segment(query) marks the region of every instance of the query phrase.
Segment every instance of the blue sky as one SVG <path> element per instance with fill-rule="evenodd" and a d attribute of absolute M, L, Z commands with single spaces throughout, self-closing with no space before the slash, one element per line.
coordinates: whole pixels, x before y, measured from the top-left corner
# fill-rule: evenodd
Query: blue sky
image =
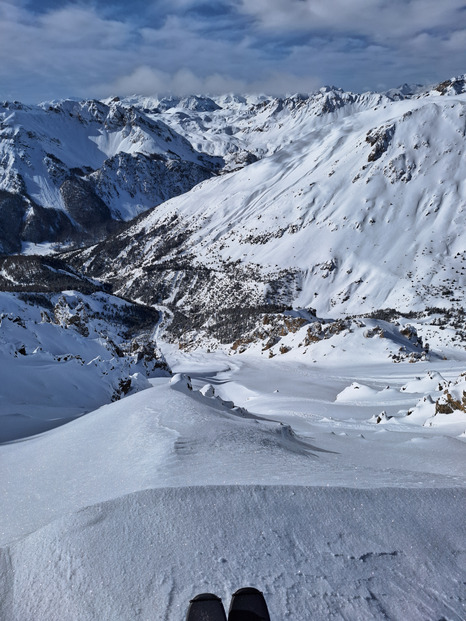
<path fill-rule="evenodd" d="M 434 83 L 466 72 L 466 4 L 464 0 L 218 0 L 209 2 L 202 0 L 0 0 L 0 98 L 32 102 L 65 97 L 105 97 L 110 95 L 248 92 L 275 94 L 310 92 L 326 83 L 357 92 L 386 89 L 405 83 Z"/>

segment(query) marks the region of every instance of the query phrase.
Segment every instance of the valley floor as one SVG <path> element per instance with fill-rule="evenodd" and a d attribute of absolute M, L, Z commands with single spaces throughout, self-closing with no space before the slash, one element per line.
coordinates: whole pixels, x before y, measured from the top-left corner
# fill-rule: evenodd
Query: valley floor
<path fill-rule="evenodd" d="M 438 379 L 455 380 L 464 369 L 466 360 L 460 352 L 454 358 L 411 364 L 354 357 L 353 364 L 333 353 L 323 364 L 292 352 L 270 360 L 255 354 L 183 353 L 165 343 L 163 350 L 175 376 L 151 380 L 152 387 L 99 409 L 44 434 L 0 446 L 0 546 L 0 618 L 11 621 L 168 619 L 182 619 L 190 597 L 201 591 L 215 591 L 228 603 L 229 594 L 241 586 L 252 585 L 264 590 L 274 619 L 461 619 L 465 617 L 466 591 L 465 511 L 466 505 L 464 466 L 465 420 L 455 416 L 429 419 L 417 402 L 436 391 Z"/>

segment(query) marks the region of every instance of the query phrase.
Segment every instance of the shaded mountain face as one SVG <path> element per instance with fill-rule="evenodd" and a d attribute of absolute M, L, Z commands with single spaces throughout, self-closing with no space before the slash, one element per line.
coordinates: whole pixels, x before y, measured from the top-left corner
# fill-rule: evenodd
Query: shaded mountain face
<path fill-rule="evenodd" d="M 160 120 L 150 118 L 141 110 L 112 101 L 107 104 L 96 101 L 64 101 L 38 106 L 24 106 L 18 103 L 3 102 L 0 107 L 0 252 L 8 253 L 21 251 L 22 242 L 38 243 L 71 240 L 95 240 L 112 230 L 114 221 L 127 221 L 145 210 L 186 191 L 214 174 L 222 165 L 222 159 L 197 152 L 188 141 Z"/>
<path fill-rule="evenodd" d="M 464 219 L 466 204 L 466 160 L 465 156 L 466 96 L 459 80 L 426 92 L 391 98 L 378 94 L 352 95 L 328 88 L 311 97 L 296 97 L 285 100 L 217 100 L 218 105 L 231 108 L 204 112 L 169 108 L 166 120 L 206 150 L 209 141 L 211 154 L 224 158 L 230 171 L 234 168 L 227 152 L 235 145 L 255 159 L 253 163 L 206 181 L 181 196 L 160 205 L 105 242 L 69 257 L 75 266 L 112 283 L 119 294 L 167 307 L 173 315 L 172 330 L 177 334 L 189 327 L 201 331 L 215 324 L 234 323 L 241 313 L 264 312 L 264 308 L 312 308 L 321 316 L 343 316 L 390 308 L 405 312 L 431 307 L 454 308 L 463 305 L 466 280 L 466 251 Z M 139 102 L 154 116 L 156 108 L 146 100 Z"/>

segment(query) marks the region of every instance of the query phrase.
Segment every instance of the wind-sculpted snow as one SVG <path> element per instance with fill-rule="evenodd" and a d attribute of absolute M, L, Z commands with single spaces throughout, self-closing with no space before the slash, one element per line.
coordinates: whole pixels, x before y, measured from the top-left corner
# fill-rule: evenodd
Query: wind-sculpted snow
<path fill-rule="evenodd" d="M 464 467 L 464 411 L 438 415 L 437 424 L 424 426 L 418 412 L 409 412 L 424 394 L 455 405 L 464 387 L 464 353 L 456 361 L 437 359 L 435 371 L 429 362 L 392 364 L 375 351 L 370 358 L 359 347 L 332 349 L 329 340 L 322 340 L 319 365 L 293 351 L 271 361 L 249 351 L 241 355 L 207 354 L 199 350 L 185 353 L 164 343 L 164 354 L 175 373 L 172 378 L 150 379 L 152 386 L 41 435 L 0 446 L 0 496 L 8 501 L 0 504 L 0 612 L 8 621 L 113 618 L 182 618 L 189 599 L 197 592 L 213 591 L 226 598 L 239 586 L 252 584 L 264 590 L 276 618 L 321 619 L 343 613 L 351 618 L 462 618 L 464 602 Z M 55 310 L 59 322 L 70 316 L 66 304 Z M 8 331 L 20 334 L 23 327 L 7 318 Z M 79 326 L 74 319 L 68 327 L 69 338 Z M 31 340 L 39 328 L 30 324 Z M 2 382 L 3 404 L 9 399 Z M 439 393 L 437 379 L 448 391 Z"/>
<path fill-rule="evenodd" d="M 0 551 L 0 583 L 4 590 L 2 612 L 9 621 L 67 619 L 78 621 L 152 619 L 178 620 L 184 618 L 189 600 L 198 592 L 215 591 L 227 605 L 233 591 L 242 586 L 252 584 L 264 591 L 272 618 L 326 620 L 330 618 L 423 620 L 446 618 L 456 621 L 464 618 L 464 514 L 466 498 L 463 490 L 424 490 L 313 488 L 274 485 L 268 486 L 191 487 L 148 490 L 85 508 L 72 516 L 66 517 Z"/>
<path fill-rule="evenodd" d="M 421 418 L 415 408 L 422 397 L 432 395 L 431 404 L 444 393 L 420 385 L 417 394 L 401 390 L 420 372 L 416 365 L 369 359 L 353 350 L 351 367 L 330 345 L 318 366 L 299 357 L 265 360 L 255 355 L 229 356 L 219 353 L 209 356 L 201 352 L 185 354 L 164 345 L 168 363 L 176 372 L 173 378 L 150 379 L 151 387 L 128 396 L 39 436 L 0 447 L 0 494 L 10 501 L 0 505 L 1 540 L 7 542 L 83 506 L 149 487 L 229 484 L 259 484 L 340 485 L 352 487 L 455 487 L 464 483 L 462 435 L 466 428 L 465 412 L 437 415 L 435 425 L 423 425 L 435 413 L 435 406 Z M 20 375 L 40 364 L 39 353 L 28 354 L 29 340 L 24 353 L 11 358 L 10 367 L 2 367 L 8 376 L 2 381 L 2 400 L 9 410 L 26 407 L 20 396 L 29 392 L 29 413 L 69 412 L 77 389 L 79 399 L 93 400 L 98 384 L 104 393 L 120 371 L 145 373 L 143 360 L 131 370 L 124 357 L 106 377 L 110 367 L 100 347 L 100 359 L 80 367 L 79 360 L 59 364 L 48 355 L 48 392 L 44 392 L 43 375 L 39 367 L 31 376 Z M 464 362 L 437 361 L 438 372 L 452 383 L 449 392 L 455 400 L 465 378 L 457 378 Z M 64 306 L 56 312 L 63 321 L 68 311 Z M 51 350 L 52 333 L 41 344 Z M 41 327 L 30 326 L 32 340 Z M 419 363 L 422 370 L 431 368 L 428 363 Z M 387 419 L 375 420 L 384 410 Z M 86 351 L 84 338 L 81 347 L 83 358 Z M 7 328 L 20 334 L 24 328 Z M 68 338 L 75 338 L 70 325 Z M 58 331 L 49 325 L 48 333 Z"/>

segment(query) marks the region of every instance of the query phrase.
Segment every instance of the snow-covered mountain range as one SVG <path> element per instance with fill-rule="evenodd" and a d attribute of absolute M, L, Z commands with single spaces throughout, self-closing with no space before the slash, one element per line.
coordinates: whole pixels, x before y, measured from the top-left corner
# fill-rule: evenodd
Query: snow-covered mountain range
<path fill-rule="evenodd" d="M 466 247 L 464 217 L 466 202 L 466 81 L 462 76 L 429 88 L 405 86 L 383 93 L 353 94 L 328 86 L 312 94 L 278 98 L 258 96 L 112 98 L 104 101 L 59 101 L 33 106 L 4 102 L 1 109 L 0 236 L 4 254 L 1 259 L 0 288 L 11 293 L 39 292 L 50 297 L 65 291 L 80 291 L 82 295 L 113 293 L 157 309 L 162 314 L 156 333 L 184 348 L 228 346 L 234 353 L 256 348 L 269 358 L 299 347 L 312 358 L 318 343 L 345 333 L 384 336 L 386 355 L 393 360 L 423 360 L 440 355 L 431 348 L 432 339 L 440 344 L 434 323 L 452 331 L 451 347 L 461 347 L 465 337 L 464 293 L 466 282 Z M 33 256 L 53 252 L 55 256 Z"/>
<path fill-rule="evenodd" d="M 89 239 L 111 229 L 110 222 L 129 220 L 142 211 L 189 189 L 221 166 L 221 160 L 195 151 L 188 141 L 168 127 L 163 121 L 151 119 L 140 109 L 120 105 L 118 99 L 106 103 L 95 101 L 62 101 L 33 106 L 4 102 L 0 107 L 0 221 L 2 225 L 0 240 L 2 252 L 16 252 L 21 249 L 21 242 L 41 243 L 80 238 Z"/>
<path fill-rule="evenodd" d="M 406 85 L 385 93 L 353 94 L 329 86 L 311 94 L 279 98 L 260 96 L 113 98 L 102 101 L 60 101 L 31 106 L 9 101 L 0 105 L 0 601 L 0 621 L 183 619 L 190 597 L 209 590 L 227 599 L 235 589 L 251 584 L 264 591 L 274 619 L 464 619 L 464 549 L 466 402 L 466 229 L 466 84 L 463 76 L 430 88 Z"/>
<path fill-rule="evenodd" d="M 213 332 L 213 324 L 223 322 L 232 309 L 273 307 L 312 308 L 321 316 L 342 316 L 392 308 L 405 312 L 420 311 L 428 307 L 462 308 L 466 278 L 466 251 L 464 225 L 466 198 L 466 168 L 465 145 L 466 126 L 464 80 L 458 80 L 415 95 L 350 94 L 327 88 L 312 96 L 250 101 L 246 98 L 222 98 L 208 105 L 193 99 L 169 102 L 160 112 L 155 102 L 138 101 L 153 119 L 162 115 L 166 122 L 193 142 L 197 148 L 223 159 L 232 171 L 231 152 L 241 156 L 235 160 L 236 170 L 206 180 L 184 194 L 163 203 L 103 243 L 75 254 L 71 261 L 91 275 L 112 282 L 117 292 L 149 303 L 168 306 L 183 330 L 186 315 L 193 328 Z M 124 105 L 137 105 L 133 98 Z"/>

